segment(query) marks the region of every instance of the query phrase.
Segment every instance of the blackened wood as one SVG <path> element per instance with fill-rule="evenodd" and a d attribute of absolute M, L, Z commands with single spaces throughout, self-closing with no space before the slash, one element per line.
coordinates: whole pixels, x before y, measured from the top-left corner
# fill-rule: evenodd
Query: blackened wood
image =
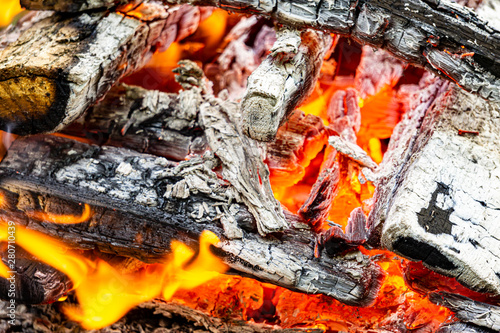
<path fill-rule="evenodd" d="M 248 78 L 246 91 L 242 101 L 242 129 L 245 134 L 254 139 L 264 141 L 271 141 L 275 139 L 279 127 L 288 119 L 295 108 L 309 96 L 318 78 L 325 54 L 331 46 L 332 40 L 331 35 L 309 29 L 303 31 L 287 28 L 282 28 L 277 31 L 277 39 L 271 50 L 270 54 Z"/>
<path fill-rule="evenodd" d="M 437 331 L 436 333 L 495 333 L 496 331 L 481 327 L 476 325 L 460 322 L 454 322 L 456 323 L 451 323 L 442 325 Z"/>
<path fill-rule="evenodd" d="M 301 28 L 309 27 L 350 36 L 356 40 L 373 46 L 385 48 L 402 60 L 425 67 L 457 83 L 466 90 L 476 92 L 485 98 L 498 101 L 500 97 L 499 87 L 500 67 L 500 31 L 480 18 L 472 9 L 447 1 L 402 0 L 394 2 L 385 0 L 367 1 L 342 0 L 333 4 L 327 1 L 296 1 L 292 3 L 280 0 L 263 2 L 250 0 L 166 0 L 165 2 L 219 7 L 227 10 L 262 15 L 273 18 L 282 23 Z M 61 4 L 73 4 L 74 0 L 57 0 Z M 55 7 L 51 5 L 48 9 Z"/>
<path fill-rule="evenodd" d="M 74 0 L 70 1 L 50 0 L 19 0 L 22 7 L 32 10 L 51 10 L 63 12 L 77 12 L 89 10 L 93 9 L 110 8 L 117 5 L 127 3 L 127 2 L 134 3 L 140 3 L 139 1 L 117 0 Z"/>
<path fill-rule="evenodd" d="M 322 229 L 322 225 L 328 216 L 333 202 L 338 192 L 338 187 L 340 174 L 339 165 L 337 158 L 337 152 L 333 149 L 325 149 L 327 157 L 320 173 L 311 190 L 307 199 L 297 213 L 317 232 Z"/>
<path fill-rule="evenodd" d="M 329 229 L 321 233 L 318 237 L 318 243 L 319 249 L 325 249 L 327 254 L 331 256 L 336 255 L 346 250 L 355 248 L 365 243 L 368 237 L 366 222 L 366 218 L 360 206 L 352 211 L 348 220 L 345 233 L 343 231 L 341 227 L 337 226 L 333 226 Z"/>
<path fill-rule="evenodd" d="M 429 298 L 433 303 L 447 307 L 454 312 L 457 318 L 464 322 L 473 324 L 498 332 L 500 329 L 500 307 L 498 306 L 488 304 L 475 301 L 461 295 L 444 292 L 440 292 L 438 293 L 430 293 Z"/>
<path fill-rule="evenodd" d="M 107 92 L 118 79 L 142 66 L 156 50 L 166 47 L 173 41 L 194 31 L 199 21 L 199 9 L 188 6 L 168 8 L 156 3 L 144 3 L 131 11 L 125 9 L 121 12 L 94 12 L 75 15 L 53 15 L 37 22 L 30 28 L 24 31 L 16 42 L 10 44 L 0 52 L 0 129 L 22 135 L 59 130 L 80 116 L 93 104 Z M 182 24 L 183 17 L 188 17 L 192 22 L 188 25 Z"/>
<path fill-rule="evenodd" d="M 310 27 L 351 36 L 355 40 L 377 47 L 383 47 L 404 61 L 425 67 L 456 82 L 466 90 L 476 92 L 485 98 L 496 101 L 500 100 L 499 84 L 500 68 L 500 48 L 500 31 L 488 24 L 470 9 L 448 1 L 437 2 L 420 0 L 395 2 L 383 0 L 358 2 L 346 0 L 332 4 L 328 1 L 306 2 L 271 1 L 267 2 L 244 0 L 233 1 L 229 0 L 220 1 L 214 0 L 185 0 L 191 4 L 216 6 L 228 10 L 262 15 L 274 18 L 280 22 L 297 27 Z M 186 1 L 178 0 L 178 4 Z"/>
<path fill-rule="evenodd" d="M 383 274 L 378 266 L 360 253 L 352 253 L 345 257 L 314 259 L 314 236 L 311 232 L 290 229 L 274 237 L 262 237 L 257 234 L 253 217 L 245 206 L 231 202 L 227 183 L 210 170 L 216 165 L 213 159 L 196 159 L 174 164 L 165 159 L 112 147 L 98 147 L 54 136 L 33 136 L 28 138 L 18 138 L 11 147 L 8 156 L 0 164 L 1 180 L 10 208 L 2 211 L 3 217 L 62 240 L 71 248 L 92 249 L 134 257 L 147 262 L 159 262 L 169 250 L 171 240 L 176 239 L 194 247 L 202 230 L 211 230 L 222 239 L 217 252 L 231 268 L 237 272 L 292 289 L 308 293 L 323 293 L 352 305 L 369 305 L 375 298 Z M 80 202 L 91 204 L 94 213 L 89 222 L 73 225 L 41 223 L 33 218 L 30 212 L 37 210 L 65 214 L 81 211 Z M 227 219 L 241 231 L 241 238 L 230 239 L 225 232 L 222 217 Z"/>
<path fill-rule="evenodd" d="M 15 286 L 14 291 L 14 297 L 11 296 L 9 291 L 11 283 L 9 279 L 0 278 L 0 299 L 7 301 L 14 299 L 17 303 L 24 304 L 37 304 L 54 302 L 63 296 L 73 288 L 73 284 L 67 276 L 56 269 L 48 265 L 41 262 L 18 246 L 15 255 L 15 267 L 11 270 L 16 273 L 10 273 Z M 2 259 L 6 262 L 6 258 L 7 251 L 2 254 Z"/>
<path fill-rule="evenodd" d="M 194 94 L 190 90 L 182 91 L 178 94 L 170 94 L 123 84 L 119 84 L 110 90 L 102 101 L 89 110 L 88 114 L 79 119 L 63 130 L 65 134 L 84 138 L 97 145 L 107 145 L 127 148 L 164 157 L 170 160 L 179 161 L 184 160 L 188 155 L 195 154 L 202 155 L 208 148 L 208 143 L 198 121 L 199 107 L 202 101 L 199 95 Z"/>
<path fill-rule="evenodd" d="M 422 260 L 427 267 L 445 275 L 456 277 L 459 282 L 475 291 L 500 294 L 500 252 L 498 252 L 500 235 L 496 222 L 500 216 L 500 203 L 498 195 L 500 180 L 497 158 L 500 154 L 498 145 L 500 124 L 500 105 L 480 98 L 452 86 L 446 93 L 440 95 L 427 110 L 424 117 L 414 114 L 409 116 L 414 119 L 403 123 L 410 124 L 413 129 L 406 129 L 408 135 L 400 135 L 402 126 L 396 130 L 394 145 L 403 144 L 384 157 L 388 164 L 393 163 L 393 168 L 389 177 L 381 180 L 377 185 L 376 206 L 371 216 L 379 218 L 373 222 L 383 224 L 381 231 L 381 244 L 390 250 L 414 260 Z"/>

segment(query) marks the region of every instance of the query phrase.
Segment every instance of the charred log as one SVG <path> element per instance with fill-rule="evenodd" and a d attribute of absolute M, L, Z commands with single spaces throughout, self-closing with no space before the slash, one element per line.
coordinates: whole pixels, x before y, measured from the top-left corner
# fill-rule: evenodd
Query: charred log
<path fill-rule="evenodd" d="M 434 303 L 445 306 L 454 312 L 456 317 L 464 322 L 479 326 L 487 329 L 487 331 L 500 331 L 500 307 L 475 301 L 460 295 L 443 292 L 438 293 L 433 293 L 429 295 L 429 299 Z"/>
<path fill-rule="evenodd" d="M 441 326 L 437 332 L 438 333 L 456 333 L 460 332 L 467 333 L 492 333 L 496 332 L 496 331 L 481 327 L 476 325 L 460 322 L 455 322 L 457 323 L 446 324 Z"/>
<path fill-rule="evenodd" d="M 500 100 L 499 85 L 500 69 L 499 30 L 480 18 L 473 10 L 451 2 L 413 1 L 404 1 L 392 2 L 384 0 L 358 2 L 345 0 L 332 6 L 329 2 L 294 2 L 278 1 L 263 3 L 257 1 L 171 0 L 166 2 L 218 7 L 228 10 L 262 15 L 273 18 L 284 24 L 302 28 L 309 27 L 350 36 L 356 40 L 377 47 L 383 47 L 401 59 L 410 63 L 425 67 L 436 73 L 457 83 L 466 90 L 475 92 L 485 98 L 495 101 Z M 81 10 L 70 0 L 46 1 L 30 1 L 35 8 L 70 10 Z M 94 7 L 108 6 L 115 1 L 110 0 L 102 2 L 94 1 Z M 29 8 L 30 3 L 26 0 L 24 4 Z"/>
<path fill-rule="evenodd" d="M 178 94 L 171 94 L 120 84 L 111 89 L 103 100 L 91 109 L 86 116 L 79 119 L 63 130 L 64 134 L 84 138 L 94 144 L 128 148 L 139 152 L 148 153 L 175 161 L 182 161 L 189 155 L 202 155 L 208 148 L 206 137 L 198 122 L 199 108 L 202 101 L 199 95 L 195 94 L 191 91 L 183 91 Z"/>
<path fill-rule="evenodd" d="M 381 240 L 383 246 L 404 256 L 416 260 L 422 260 L 426 266 L 445 275 L 456 277 L 460 283 L 476 291 L 500 294 L 500 274 L 497 268 L 500 256 L 497 250 L 500 235 L 495 225 L 499 217 L 500 203 L 496 194 L 500 187 L 497 162 L 500 151 L 497 145 L 500 125 L 498 114 L 499 106 L 453 87 L 435 99 L 432 106 L 427 109 L 424 117 L 412 111 L 395 132 L 392 149 L 385 157 L 384 166 L 393 165 L 387 169 L 382 168 L 382 174 L 386 173 L 378 183 L 375 208 L 371 216 L 372 223 L 382 223 Z M 413 122 L 412 129 L 403 127 Z M 427 104 L 423 103 L 415 111 Z M 433 89 L 431 84 L 427 89 Z"/>
<path fill-rule="evenodd" d="M 55 131 L 62 128 L 80 116 L 109 90 L 118 79 L 142 66 L 157 49 L 165 48 L 172 42 L 194 32 L 199 21 L 199 10 L 189 6 L 169 8 L 153 3 L 144 3 L 136 8 L 114 12 L 95 12 L 69 16 L 54 14 L 33 24 L 30 28 L 21 33 L 20 38 L 3 49 L 0 54 L 0 129 L 22 135 L 35 133 Z M 186 25 L 182 18 L 190 17 L 190 23 Z"/>
<path fill-rule="evenodd" d="M 91 331 L 98 333 L 105 333 L 111 330 L 118 333 L 139 332 L 151 333 L 168 332 L 213 333 L 296 333 L 304 332 L 313 333 L 322 333 L 322 329 L 309 329 L 293 328 L 285 329 L 278 326 L 229 318 L 219 318 L 211 316 L 202 311 L 193 309 L 185 305 L 174 302 L 166 302 L 159 300 L 154 300 L 140 305 L 131 311 L 117 322 L 106 328 Z M 38 306 L 17 306 L 15 313 L 14 325 L 8 325 L 9 311 L 6 307 L 6 303 L 0 303 L 0 331 L 5 332 L 10 332 L 20 329 L 24 332 L 29 331 L 57 332 L 64 331 L 82 331 L 78 324 L 64 318 L 60 313 L 59 304 L 54 304 Z M 64 303 L 69 303 L 69 300 Z"/>
<path fill-rule="evenodd" d="M 195 247 L 199 234 L 207 228 L 223 239 L 216 252 L 234 271 L 295 290 L 310 293 L 324 293 L 351 305 L 369 305 L 374 299 L 383 275 L 377 265 L 357 252 L 338 258 L 321 257 L 319 261 L 314 258 L 314 237 L 311 232 L 290 229 L 278 235 L 264 238 L 256 234 L 255 220 L 244 205 L 231 203 L 229 185 L 211 171 L 214 165 L 214 159 L 194 159 L 176 164 L 160 158 L 111 147 L 97 147 L 54 136 L 35 136 L 15 140 L 7 157 L 0 163 L 1 185 L 10 208 L 2 210 L 3 218 L 62 240 L 71 248 L 92 249 L 137 258 L 145 262 L 159 262 L 168 251 L 171 240 L 176 239 Z M 90 220 L 81 224 L 67 225 L 42 222 L 33 217 L 33 210 L 62 214 L 79 214 L 81 201 L 90 204 L 94 213 Z"/>
<path fill-rule="evenodd" d="M 329 35 L 309 29 L 302 32 L 287 28 L 283 28 L 277 31 L 277 40 L 271 49 L 271 53 L 250 76 L 248 80 L 247 89 L 242 101 L 242 129 L 245 134 L 257 140 L 266 141 L 271 141 L 275 139 L 279 127 L 288 119 L 295 108 L 308 97 L 318 79 L 324 56 L 332 43 L 332 39 Z"/>

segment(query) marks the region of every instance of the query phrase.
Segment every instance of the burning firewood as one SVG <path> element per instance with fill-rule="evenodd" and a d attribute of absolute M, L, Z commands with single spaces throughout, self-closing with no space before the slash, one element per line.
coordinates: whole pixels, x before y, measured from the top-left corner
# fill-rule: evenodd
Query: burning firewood
<path fill-rule="evenodd" d="M 180 161 L 185 159 L 190 155 L 202 155 L 208 148 L 206 136 L 200 126 L 198 119 L 201 100 L 199 95 L 191 91 L 184 91 L 179 94 L 170 94 L 152 90 L 147 90 L 140 87 L 118 84 L 107 93 L 104 99 L 89 110 L 88 114 L 74 122 L 62 132 L 67 135 L 79 137 L 94 144 L 128 148 L 140 152 L 161 156 L 173 161 Z"/>
<path fill-rule="evenodd" d="M 324 293 L 340 299 L 348 304 L 367 305 L 374 299 L 381 274 L 378 266 L 359 253 L 333 259 L 325 257 L 318 261 L 314 259 L 314 236 L 309 232 L 289 229 L 278 238 L 271 237 L 263 238 L 256 234 L 255 220 L 244 205 L 229 202 L 228 185 L 209 170 L 214 166 L 197 159 L 174 164 L 164 159 L 111 147 L 101 149 L 67 139 L 51 136 L 35 136 L 16 140 L 0 166 L 2 170 L 2 188 L 10 190 L 5 193 L 10 209 L 1 211 L 3 217 L 62 240 L 71 248 L 86 249 L 98 248 L 100 251 L 135 257 L 145 262 L 159 262 L 168 251 L 171 239 L 178 239 L 189 245 L 195 245 L 199 234 L 207 228 L 223 239 L 218 252 L 228 265 L 238 272 L 293 289 L 311 293 Z M 90 204 L 94 213 L 89 222 L 72 225 L 41 223 L 29 213 L 35 210 L 68 214 L 75 210 L 82 201 Z M 227 224 L 239 231 L 239 238 L 228 239 Z M 24 152 L 28 153 L 35 165 L 23 160 Z M 147 180 L 140 175 L 150 175 Z"/>
<path fill-rule="evenodd" d="M 382 274 L 377 266 L 368 259 L 351 254 L 342 258 L 314 260 L 314 236 L 310 232 L 287 229 L 279 238 L 258 236 L 254 232 L 269 231 L 269 226 L 278 223 L 279 215 L 272 216 L 273 208 L 265 208 L 267 217 L 261 215 L 263 205 L 274 205 L 275 199 L 255 190 L 268 185 L 267 167 L 263 166 L 258 147 L 248 138 L 239 133 L 234 124 L 238 118 L 237 104 L 218 100 L 211 96 L 200 96 L 201 89 L 195 86 L 185 92 L 189 97 L 183 105 L 185 115 L 200 109 L 200 121 L 212 150 L 221 160 L 210 154 L 177 163 L 160 158 L 111 147 L 100 148 L 53 136 L 42 136 L 19 139 L 10 147 L 10 155 L 1 162 L 6 166 L 3 182 L 10 204 L 5 216 L 29 227 L 66 240 L 70 247 L 82 248 L 98 248 L 102 251 L 135 257 L 147 262 L 160 260 L 172 239 L 180 239 L 189 244 L 195 244 L 197 236 L 203 229 L 211 230 L 224 239 L 219 248 L 219 253 L 232 268 L 244 274 L 306 292 L 321 292 L 338 298 L 349 304 L 368 304 L 374 299 Z M 60 212 L 81 201 L 91 204 L 95 213 L 89 222 L 68 227 L 61 224 L 39 224 L 29 211 L 53 208 Z M 190 75 L 201 75 L 187 62 L 180 70 L 181 80 L 186 87 L 203 82 Z M 29 152 L 31 161 L 45 161 L 35 170 L 22 161 L 23 151 Z M 213 170 L 221 163 L 223 181 Z M 67 202 L 61 199 L 66 192 L 70 194 Z M 234 198 L 244 204 L 231 203 Z M 76 185 L 82 190 L 69 190 Z M 248 165 L 242 171 L 239 165 Z M 275 220 L 261 222 L 263 218 Z M 265 197 L 266 203 L 258 202 Z M 134 222 L 138 217 L 142 223 Z"/>
<path fill-rule="evenodd" d="M 242 101 L 242 129 L 245 134 L 257 140 L 266 141 L 271 141 L 275 139 L 279 127 L 288 119 L 295 108 L 309 96 L 318 78 L 324 56 L 333 41 L 329 35 L 309 29 L 302 32 L 287 28 L 278 29 L 276 42 L 271 49 L 271 53 L 250 76 L 247 83 L 247 89 Z"/>
<path fill-rule="evenodd" d="M 77 118 L 108 91 L 118 79 L 142 66 L 156 50 L 167 47 L 172 42 L 193 32 L 199 21 L 199 9 L 188 6 L 169 8 L 153 3 L 144 3 L 136 8 L 124 8 L 115 12 L 95 12 L 69 16 L 55 14 L 36 22 L 21 34 L 18 40 L 5 47 L 0 54 L 0 97 L 3 101 L 0 116 L 0 129 L 19 134 L 27 134 L 59 130 Z M 189 25 L 182 21 L 189 16 Z"/>
<path fill-rule="evenodd" d="M 436 333 L 455 333 L 459 332 L 466 333 L 495 333 L 496 331 L 481 327 L 476 325 L 466 323 L 458 322 L 454 322 L 456 323 L 451 323 L 443 325 L 442 325 Z"/>
<path fill-rule="evenodd" d="M 170 3 L 188 3 L 196 5 L 220 7 L 227 10 L 262 15 L 276 19 L 279 23 L 302 28 L 310 27 L 350 36 L 360 42 L 387 49 L 402 60 L 425 67 L 438 74 L 456 82 L 465 89 L 477 93 L 483 97 L 496 101 L 500 100 L 499 82 L 500 36 L 499 31 L 484 21 L 470 9 L 451 2 L 429 3 L 423 1 L 393 2 L 382 0 L 357 5 L 355 1 L 342 1 L 333 6 L 329 3 L 319 2 L 288 2 L 280 0 L 272 3 L 206 0 L 187 1 L 181 0 L 164 0 Z M 73 11 L 83 9 L 81 5 L 73 5 L 73 0 L 43 1 L 26 0 L 23 4 L 29 8 L 40 9 L 53 9 Z M 116 2 L 113 0 L 95 2 L 93 8 L 109 6 Z"/>
<path fill-rule="evenodd" d="M 497 145 L 499 123 L 498 119 L 499 105 L 482 99 L 453 87 L 443 91 L 443 83 L 426 81 L 428 85 L 417 100 L 428 100 L 413 109 L 397 128 L 381 169 L 384 175 L 378 183 L 375 207 L 370 217 L 371 223 L 383 246 L 402 255 L 415 260 L 421 260 L 430 268 L 447 275 L 456 277 L 462 284 L 476 291 L 500 294 L 500 284 L 498 266 L 497 240 L 500 236 L 494 226 L 499 216 L 500 203 L 496 194 L 500 188 L 496 157 L 500 152 Z"/>
<path fill-rule="evenodd" d="M 466 323 L 470 323 L 487 329 L 487 331 L 498 332 L 500 329 L 500 307 L 475 301 L 463 296 L 446 292 L 441 292 L 437 293 L 433 293 L 429 295 L 429 299 L 434 303 L 446 306 L 452 310 L 457 318 Z"/>

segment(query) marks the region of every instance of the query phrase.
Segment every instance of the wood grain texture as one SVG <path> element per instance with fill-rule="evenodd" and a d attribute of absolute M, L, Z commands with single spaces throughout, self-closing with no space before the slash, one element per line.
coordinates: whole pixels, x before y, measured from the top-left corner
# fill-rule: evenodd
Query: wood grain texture
<path fill-rule="evenodd" d="M 332 44 L 331 35 L 309 29 L 303 31 L 287 28 L 277 30 L 277 39 L 270 51 L 270 54 L 248 78 L 246 91 L 242 101 L 242 131 L 251 138 L 262 141 L 271 141 L 275 139 L 279 127 L 288 119 L 295 108 L 309 96 L 318 79 L 324 56 Z"/>
<path fill-rule="evenodd" d="M 475 301 L 463 296 L 446 292 L 441 292 L 437 293 L 430 293 L 429 298 L 433 303 L 447 307 L 455 313 L 455 316 L 463 322 L 472 324 L 484 328 L 487 332 L 490 331 L 498 332 L 500 329 L 500 307 Z"/>
<path fill-rule="evenodd" d="M 422 260 L 426 266 L 443 274 L 456 277 L 459 282 L 476 291 L 500 294 L 500 273 L 498 269 L 500 262 L 499 244 L 500 234 L 496 224 L 500 216 L 500 198 L 497 194 L 500 189 L 499 159 L 500 107 L 498 103 L 489 102 L 452 86 L 437 98 L 426 112 L 421 124 L 409 130 L 413 135 L 407 137 L 405 153 L 407 157 L 399 161 L 392 161 L 394 167 L 389 181 L 383 179 L 379 182 L 375 198 L 377 207 L 372 213 L 372 217 L 377 216 L 383 224 L 381 232 L 381 244 L 390 250 L 415 260 Z M 397 157 L 391 153 L 385 157 L 390 160 Z"/>
<path fill-rule="evenodd" d="M 188 6 L 171 8 L 155 3 L 145 3 L 136 8 L 117 12 L 92 12 L 75 15 L 53 15 L 37 22 L 30 28 L 24 31 L 16 42 L 10 44 L 0 52 L 0 128 L 21 135 L 59 130 L 77 118 L 107 92 L 118 79 L 142 66 L 157 49 L 168 46 L 171 42 L 187 34 L 180 27 L 183 16 L 189 16 L 195 24 L 187 28 L 192 32 L 199 21 L 199 10 Z"/>
<path fill-rule="evenodd" d="M 215 6 L 231 11 L 250 13 L 271 17 L 284 24 L 302 28 L 308 27 L 349 36 L 362 43 L 386 49 L 399 58 L 407 62 L 425 67 L 438 74 L 457 83 L 464 89 L 477 93 L 484 98 L 496 101 L 500 100 L 500 47 L 500 34 L 499 30 L 479 17 L 473 10 L 448 1 L 435 1 L 413 0 L 389 1 L 385 0 L 367 1 L 344 0 L 335 2 L 327 1 L 296 1 L 292 2 L 277 0 L 266 1 L 240 0 L 177 0 L 176 3 L 189 3 L 195 5 L 204 5 Z"/>
<path fill-rule="evenodd" d="M 367 257 L 356 251 L 342 257 L 330 258 L 323 256 L 319 259 L 314 258 L 314 236 L 310 231 L 289 229 L 276 236 L 261 237 L 256 232 L 255 221 L 246 206 L 231 201 L 227 183 L 211 171 L 214 166 L 212 159 L 193 159 L 177 164 L 154 156 L 136 153 L 122 148 L 92 146 L 60 137 L 39 135 L 26 138 L 18 138 L 11 147 L 9 155 L 0 163 L 1 183 L 10 208 L 1 212 L 2 217 L 64 241 L 70 248 L 97 249 L 102 252 L 134 257 L 146 262 L 159 262 L 169 250 L 171 240 L 176 239 L 194 247 L 202 230 L 211 230 L 222 239 L 216 252 L 236 272 L 291 289 L 308 293 L 323 293 L 352 305 L 370 305 L 375 298 L 383 274 L 378 266 Z M 79 214 L 81 201 L 90 204 L 94 212 L 90 221 L 75 225 L 66 225 L 41 222 L 33 218 L 30 212 L 38 210 L 60 214 Z M 240 230 L 240 237 L 228 237 L 221 219 L 225 216 Z"/>

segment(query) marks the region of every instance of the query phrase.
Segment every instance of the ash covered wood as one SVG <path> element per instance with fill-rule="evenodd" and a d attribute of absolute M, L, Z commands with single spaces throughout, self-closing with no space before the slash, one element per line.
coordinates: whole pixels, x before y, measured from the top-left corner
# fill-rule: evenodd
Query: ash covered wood
<path fill-rule="evenodd" d="M 309 29 L 302 31 L 283 27 L 277 31 L 277 39 L 272 48 L 270 54 L 248 78 L 246 91 L 242 101 L 242 129 L 244 133 L 252 138 L 263 141 L 271 141 L 275 139 L 279 127 L 288 119 L 295 108 L 308 97 L 318 79 L 324 55 L 328 50 L 332 42 L 331 35 Z"/>
<path fill-rule="evenodd" d="M 24 135 L 34 133 L 54 131 L 62 128 L 77 118 L 108 91 L 118 79 L 143 65 L 156 50 L 166 47 L 172 42 L 193 32 L 196 28 L 199 21 L 199 9 L 188 6 L 170 8 L 154 3 L 144 3 L 134 8 L 113 12 L 93 12 L 76 15 L 62 15 L 54 14 L 33 24 L 30 28 L 22 32 L 18 40 L 10 44 L 0 52 L 0 126 L 2 130 Z M 185 17 L 189 17 L 189 24 L 182 23 Z"/>
<path fill-rule="evenodd" d="M 434 303 L 447 307 L 454 312 L 456 317 L 465 323 L 469 323 L 486 329 L 487 333 L 489 331 L 499 332 L 500 328 L 500 307 L 475 301 L 463 296 L 446 292 L 441 292 L 437 293 L 431 293 L 428 298 Z"/>
<path fill-rule="evenodd" d="M 262 237 L 256 234 L 255 221 L 245 206 L 230 202 L 228 185 L 212 171 L 213 160 L 194 159 L 175 165 L 164 159 L 111 147 L 99 148 L 52 135 L 17 139 L 11 147 L 10 153 L 0 164 L 2 176 L 1 187 L 7 190 L 6 195 L 10 208 L 2 211 L 2 217 L 63 240 L 70 248 L 88 249 L 134 257 L 146 262 L 160 262 L 169 250 L 170 240 L 177 239 L 195 247 L 199 235 L 204 229 L 211 230 L 222 238 L 218 253 L 230 267 L 241 274 L 245 274 L 292 289 L 310 293 L 324 293 L 351 305 L 368 305 L 374 300 L 382 275 L 378 266 L 360 253 L 352 253 L 346 257 L 314 259 L 314 237 L 311 232 L 290 229 L 275 237 Z M 31 216 L 34 209 L 60 214 L 75 214 L 81 202 L 90 203 L 94 212 L 89 222 L 73 225 L 42 223 Z M 239 238 L 230 239 L 223 218 L 240 232 Z"/>
<path fill-rule="evenodd" d="M 120 4 L 124 4 L 128 2 L 139 4 L 141 1 L 117 0 L 74 0 L 70 1 L 52 0 L 19 0 L 22 7 L 32 10 L 51 10 L 63 12 L 76 12 L 85 11 L 93 9 L 111 8 L 112 7 Z"/>
<path fill-rule="evenodd" d="M 461 322 L 455 322 L 457 323 L 452 323 L 443 325 L 440 327 L 436 333 L 456 333 L 460 332 L 467 333 L 493 333 L 497 331 L 493 330 L 492 330 L 475 325 Z"/>
<path fill-rule="evenodd" d="M 498 159 L 500 152 L 498 146 L 500 122 L 500 107 L 497 103 L 489 102 L 455 87 L 451 87 L 435 99 L 422 117 L 425 103 L 411 111 L 395 131 L 393 144 L 384 158 L 382 174 L 386 173 L 379 182 L 375 196 L 376 204 L 371 216 L 372 224 L 382 223 L 381 244 L 386 248 L 414 260 L 422 260 L 426 266 L 443 274 L 456 277 L 459 282 L 476 291 L 500 294 L 499 245 L 500 234 L 496 222 L 500 217 L 500 202 L 497 194 L 500 189 L 500 179 Z M 432 91 L 434 82 L 421 93 L 421 98 Z"/>
<path fill-rule="evenodd" d="M 182 91 L 178 94 L 170 94 L 152 90 L 148 90 L 135 86 L 129 86 L 122 84 L 118 84 L 107 93 L 106 97 L 90 110 L 87 115 L 79 119 L 63 130 L 63 133 L 73 136 L 84 138 L 95 144 L 122 147 L 167 158 L 174 161 L 180 161 L 191 155 L 202 155 L 208 148 L 206 137 L 198 122 L 199 108 L 202 100 L 199 95 L 190 90 Z"/>

